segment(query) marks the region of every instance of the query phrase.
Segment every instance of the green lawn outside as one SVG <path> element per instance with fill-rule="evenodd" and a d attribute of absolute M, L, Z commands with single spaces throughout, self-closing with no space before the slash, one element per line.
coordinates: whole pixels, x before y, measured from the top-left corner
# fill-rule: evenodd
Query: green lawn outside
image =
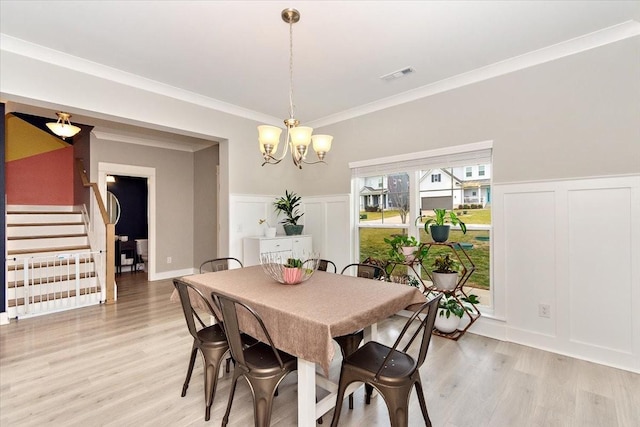
<path fill-rule="evenodd" d="M 461 231 L 451 230 L 449 242 L 463 242 L 473 244 L 473 248 L 465 250 L 474 264 L 476 269 L 466 285 L 484 289 L 490 289 L 490 252 L 489 231 L 482 231 L 468 230 L 465 235 Z M 384 242 L 384 238 L 388 238 L 392 235 L 405 233 L 405 229 L 394 229 L 360 228 L 360 262 L 369 257 L 388 261 L 390 247 Z M 490 209 L 468 209 L 467 214 L 463 214 L 459 217 L 467 224 L 490 224 Z M 422 263 L 427 269 L 432 267 L 433 259 L 437 254 L 452 251 L 449 247 L 432 247 L 427 258 Z M 431 237 L 422 229 L 420 235 L 420 242 L 432 242 Z M 397 268 L 393 274 L 405 272 L 406 268 Z M 466 258 L 460 254 L 461 258 L 466 262 Z M 458 213 L 463 210 L 454 210 Z M 424 272 L 422 277 L 426 278 Z M 478 237 L 484 240 L 477 240 Z"/>
<path fill-rule="evenodd" d="M 366 219 L 362 219 L 362 221 L 378 221 L 383 218 L 389 218 L 399 216 L 399 211 L 395 210 L 387 210 L 383 212 L 372 212 L 360 211 L 360 218 L 363 218 L 363 215 L 366 215 Z"/>

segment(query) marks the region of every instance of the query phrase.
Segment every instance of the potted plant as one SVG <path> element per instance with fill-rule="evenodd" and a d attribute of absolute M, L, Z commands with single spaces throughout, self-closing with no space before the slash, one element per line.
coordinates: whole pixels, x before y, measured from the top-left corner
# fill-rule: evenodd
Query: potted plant
<path fill-rule="evenodd" d="M 389 244 L 391 248 L 389 252 L 390 260 L 397 262 L 411 262 L 415 259 L 415 255 L 419 244 L 415 237 L 402 234 L 396 234 L 390 239 L 384 238 L 385 243 Z"/>
<path fill-rule="evenodd" d="M 435 268 L 432 272 L 432 276 L 435 287 L 439 290 L 454 290 L 458 281 L 458 273 L 457 269 L 459 265 L 458 261 L 450 256 L 452 254 L 447 254 L 443 256 L 441 254 L 434 259 L 433 267 Z"/>
<path fill-rule="evenodd" d="M 267 221 L 266 219 L 259 219 L 259 224 L 261 225 L 266 224 L 266 228 L 264 229 L 264 233 L 265 237 L 271 238 L 276 236 L 276 228 L 271 226 Z"/>
<path fill-rule="evenodd" d="M 301 235 L 304 225 L 299 225 L 298 221 L 304 214 L 299 213 L 298 208 L 302 198 L 293 192 L 290 193 L 285 189 L 285 196 L 278 198 L 274 203 L 275 211 L 279 214 L 284 214 L 286 218 L 279 222 L 283 225 L 286 235 Z"/>
<path fill-rule="evenodd" d="M 464 313 L 464 307 L 452 296 L 444 295 L 438 304 L 438 312 L 435 323 L 435 328 L 444 333 L 451 333 L 456 330 Z"/>
<path fill-rule="evenodd" d="M 302 278 L 303 273 L 302 266 L 303 264 L 301 260 L 296 258 L 288 258 L 287 262 L 283 268 L 283 279 L 286 284 L 296 284 L 300 282 Z"/>
<path fill-rule="evenodd" d="M 435 326 L 440 332 L 449 333 L 456 331 L 465 312 L 473 313 L 474 311 L 473 304 L 480 303 L 476 295 L 472 294 L 467 297 L 460 298 L 460 301 L 452 296 L 444 295 L 438 305 L 438 313 L 436 319 Z"/>
<path fill-rule="evenodd" d="M 466 234 L 466 226 L 464 222 L 459 219 L 455 212 L 449 211 L 447 216 L 447 209 L 440 209 L 434 208 L 435 218 L 428 218 L 423 225 L 426 233 L 431 235 L 435 242 L 444 242 L 448 241 L 450 226 L 445 222 L 449 222 L 453 225 L 459 225 L 463 233 Z M 428 216 L 420 215 L 416 220 L 416 225 L 418 221 Z"/>

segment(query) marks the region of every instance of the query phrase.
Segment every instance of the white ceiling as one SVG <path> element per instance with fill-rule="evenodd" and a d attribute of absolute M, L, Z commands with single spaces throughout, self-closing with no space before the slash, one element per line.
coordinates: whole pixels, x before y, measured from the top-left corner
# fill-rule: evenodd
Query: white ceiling
<path fill-rule="evenodd" d="M 47 52 L 48 61 L 78 65 L 76 57 L 83 58 L 86 70 L 109 74 L 137 85 L 198 99 L 250 118 L 280 120 L 288 116 L 288 26 L 280 18 L 281 9 L 295 6 L 301 13 L 301 21 L 293 26 L 294 48 L 294 95 L 296 116 L 301 122 L 326 124 L 358 111 L 408 98 L 424 90 L 499 63 L 576 42 L 576 38 L 590 38 L 631 26 L 637 33 L 640 20 L 640 1 L 214 1 L 0 1 L 0 26 L 2 49 L 43 54 L 42 46 L 63 53 Z M 408 66 L 414 67 L 415 73 L 395 81 L 383 81 L 378 77 Z"/>

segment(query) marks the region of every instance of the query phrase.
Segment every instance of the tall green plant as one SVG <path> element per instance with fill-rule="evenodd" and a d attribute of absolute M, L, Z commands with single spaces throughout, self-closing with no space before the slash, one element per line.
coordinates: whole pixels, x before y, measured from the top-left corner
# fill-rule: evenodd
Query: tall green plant
<path fill-rule="evenodd" d="M 299 213 L 298 208 L 300 204 L 301 200 L 300 196 L 293 192 L 289 193 L 286 189 L 285 192 L 285 196 L 278 198 L 274 203 L 275 212 L 284 214 L 286 218 L 279 222 L 283 224 L 297 225 L 298 220 L 305 214 L 303 213 Z"/>

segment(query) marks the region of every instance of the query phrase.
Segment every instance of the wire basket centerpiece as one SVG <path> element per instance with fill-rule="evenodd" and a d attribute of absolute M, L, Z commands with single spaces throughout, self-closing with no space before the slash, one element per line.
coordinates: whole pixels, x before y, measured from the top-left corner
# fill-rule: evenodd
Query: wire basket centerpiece
<path fill-rule="evenodd" d="M 261 254 L 261 264 L 264 271 L 268 276 L 280 283 L 292 285 L 301 283 L 307 280 L 313 275 L 317 268 L 319 261 L 318 257 L 312 255 L 305 260 L 298 258 L 284 258 L 279 253 L 267 252 Z"/>

